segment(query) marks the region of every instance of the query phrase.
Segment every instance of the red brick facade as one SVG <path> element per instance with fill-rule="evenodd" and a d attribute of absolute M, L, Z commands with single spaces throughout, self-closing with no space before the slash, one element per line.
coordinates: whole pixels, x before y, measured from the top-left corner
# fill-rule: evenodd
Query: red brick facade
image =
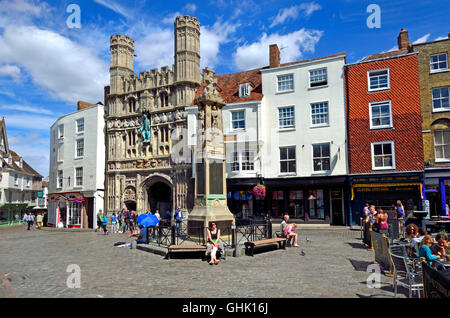
<path fill-rule="evenodd" d="M 347 106 L 349 174 L 382 173 L 424 171 L 423 149 L 417 61 L 417 54 L 394 57 L 378 61 L 368 61 L 346 66 L 346 90 Z M 371 142 L 394 141 L 395 169 L 379 170 L 372 170 L 372 155 Z M 391 100 L 392 110 L 392 120 L 393 128 L 377 129 L 370 129 L 369 103 L 379 101 L 386 101 Z M 368 83 L 368 71 L 389 68 L 390 89 L 377 92 L 369 92 Z"/>

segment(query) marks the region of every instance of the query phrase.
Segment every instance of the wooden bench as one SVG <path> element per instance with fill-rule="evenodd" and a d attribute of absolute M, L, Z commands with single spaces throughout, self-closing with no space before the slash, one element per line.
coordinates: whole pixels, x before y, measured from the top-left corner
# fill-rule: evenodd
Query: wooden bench
<path fill-rule="evenodd" d="M 260 246 L 270 244 L 278 243 L 279 247 L 284 249 L 286 248 L 286 244 L 287 238 L 283 238 L 279 237 L 281 238 L 263 239 L 265 240 L 251 241 L 247 242 L 243 245 L 245 245 L 246 254 L 252 256 L 254 255 L 254 250 L 255 246 Z"/>
<path fill-rule="evenodd" d="M 174 251 L 206 251 L 206 246 L 202 245 L 169 245 L 168 248 L 167 259 L 170 259 L 170 253 Z"/>

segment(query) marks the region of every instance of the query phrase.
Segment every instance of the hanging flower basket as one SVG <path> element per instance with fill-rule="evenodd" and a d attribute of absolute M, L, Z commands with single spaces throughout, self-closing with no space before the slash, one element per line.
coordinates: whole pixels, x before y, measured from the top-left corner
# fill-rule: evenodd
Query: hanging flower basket
<path fill-rule="evenodd" d="M 76 203 L 84 203 L 85 201 L 84 197 L 80 195 L 76 197 L 75 196 L 74 201 Z"/>
<path fill-rule="evenodd" d="M 253 188 L 253 195 L 257 198 L 263 199 L 266 195 L 266 187 L 260 183 Z"/>

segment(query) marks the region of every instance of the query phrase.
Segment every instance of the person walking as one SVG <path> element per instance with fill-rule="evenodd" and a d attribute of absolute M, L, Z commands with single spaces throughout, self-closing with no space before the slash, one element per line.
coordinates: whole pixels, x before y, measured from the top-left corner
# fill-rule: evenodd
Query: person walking
<path fill-rule="evenodd" d="M 104 231 L 104 235 L 108 235 L 109 233 L 107 229 L 107 225 L 108 221 L 106 213 L 104 213 L 102 219 L 102 226 Z"/>
<path fill-rule="evenodd" d="M 117 231 L 116 225 L 117 223 L 117 217 L 114 212 L 111 217 L 111 231 L 112 233 L 116 233 Z"/>
<path fill-rule="evenodd" d="M 175 212 L 176 230 L 178 235 L 180 235 L 182 231 L 182 228 L 183 214 L 181 209 L 180 206 L 177 206 L 177 208 Z"/>
<path fill-rule="evenodd" d="M 25 224 L 27 221 L 27 215 L 28 217 L 27 213 L 24 213 L 22 221 L 22 224 Z"/>
<path fill-rule="evenodd" d="M 42 227 L 43 216 L 39 213 L 38 214 L 36 217 L 36 228 L 39 229 Z"/>
<path fill-rule="evenodd" d="M 34 222 L 34 215 L 31 213 L 30 212 L 27 216 L 27 220 L 28 226 L 27 230 L 30 230 L 30 226 L 31 228 Z"/>
<path fill-rule="evenodd" d="M 96 232 L 102 228 L 103 218 L 102 208 L 101 210 L 100 208 L 97 214 L 97 227 L 95 231 Z"/>

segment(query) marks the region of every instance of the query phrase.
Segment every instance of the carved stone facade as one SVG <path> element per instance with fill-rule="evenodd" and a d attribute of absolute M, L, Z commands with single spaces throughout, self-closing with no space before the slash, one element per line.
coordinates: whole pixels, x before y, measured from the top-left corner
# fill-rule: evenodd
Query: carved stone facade
<path fill-rule="evenodd" d="M 158 209 L 163 216 L 166 210 L 173 212 L 178 205 L 185 211 L 193 208 L 193 185 L 191 164 L 186 161 L 180 163 L 179 156 L 183 156 L 183 147 L 178 147 L 185 139 L 182 132 L 187 128 L 187 113 L 184 108 L 191 104 L 201 83 L 200 62 L 200 24 L 197 18 L 186 16 L 176 18 L 174 25 L 175 44 L 174 53 L 175 63 L 171 71 L 166 65 L 161 70 L 153 69 L 149 72 L 145 71 L 139 73 L 139 77 L 133 72 L 134 41 L 127 36 L 113 35 L 110 40 L 111 61 L 110 70 L 110 87 L 105 87 L 105 111 L 106 131 L 105 135 L 106 155 L 105 210 L 109 213 L 116 212 L 124 208 L 141 212 Z M 140 130 L 145 114 L 150 121 L 151 137 L 149 142 L 144 142 Z M 176 152 L 176 158 L 171 154 Z"/>

